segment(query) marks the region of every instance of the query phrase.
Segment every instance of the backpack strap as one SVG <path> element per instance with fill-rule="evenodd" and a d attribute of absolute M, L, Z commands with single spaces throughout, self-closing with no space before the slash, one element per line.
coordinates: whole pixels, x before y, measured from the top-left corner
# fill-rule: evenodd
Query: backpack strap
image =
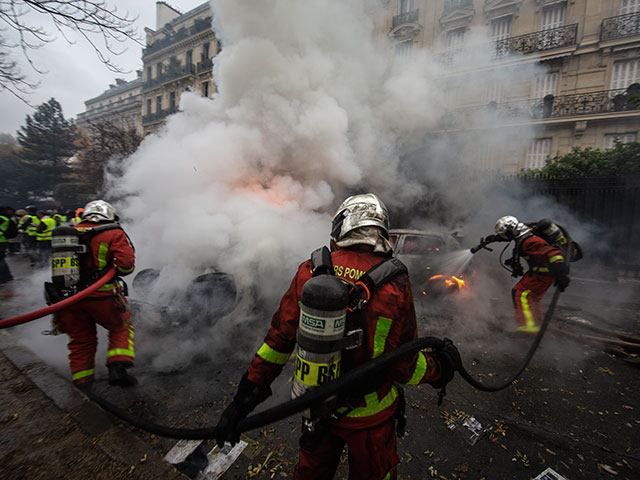
<path fill-rule="evenodd" d="M 360 277 L 355 283 L 354 291 L 350 295 L 350 303 L 349 308 L 352 310 L 362 310 L 374 294 L 385 284 L 401 273 L 408 273 L 407 267 L 396 257 L 391 257 L 376 265 Z M 362 293 L 366 293 L 366 297 L 361 299 Z"/>
<path fill-rule="evenodd" d="M 324 274 L 329 275 L 334 275 L 333 263 L 332 262 L 331 253 L 327 247 L 323 246 L 324 247 L 319 248 L 312 252 L 311 256 L 312 270 L 312 275 L 313 277 Z"/>

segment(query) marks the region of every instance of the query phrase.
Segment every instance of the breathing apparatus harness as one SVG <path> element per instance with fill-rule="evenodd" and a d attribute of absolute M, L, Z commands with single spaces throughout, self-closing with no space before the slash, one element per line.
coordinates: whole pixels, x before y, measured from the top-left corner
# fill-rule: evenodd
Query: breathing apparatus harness
<path fill-rule="evenodd" d="M 368 346 L 364 312 L 373 295 L 386 283 L 400 273 L 406 273 L 407 269 L 401 261 L 392 257 L 384 260 L 365 273 L 352 283 L 335 275 L 330 251 L 326 246 L 311 253 L 312 277 L 304 285 L 301 296 L 300 317 L 296 341 L 298 345 L 295 362 L 295 370 L 292 388 L 292 398 L 296 398 L 317 387 L 340 377 L 341 371 L 350 371 L 354 365 L 354 349 Z M 338 398 L 333 396 L 303 412 L 304 432 L 300 440 L 301 445 L 309 450 L 320 444 L 324 436 L 339 419 L 360 403 L 364 394 L 360 392 Z M 335 407 L 346 402 L 348 409 L 337 412 Z M 360 389 L 372 389 L 370 385 L 362 385 Z"/>

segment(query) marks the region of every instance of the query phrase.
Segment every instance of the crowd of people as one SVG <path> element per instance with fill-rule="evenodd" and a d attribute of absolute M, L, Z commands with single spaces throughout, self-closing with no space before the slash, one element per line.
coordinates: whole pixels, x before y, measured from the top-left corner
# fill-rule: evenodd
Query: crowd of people
<path fill-rule="evenodd" d="M 14 279 L 6 260 L 7 255 L 18 255 L 23 254 L 28 257 L 31 267 L 46 267 L 49 263 L 51 248 L 51 238 L 52 232 L 56 227 L 67 224 L 76 224 L 80 222 L 80 218 L 83 208 L 79 208 L 74 211 L 58 208 L 51 210 L 39 209 L 35 206 L 30 205 L 18 210 L 8 206 L 0 206 L 0 285 L 5 284 Z"/>

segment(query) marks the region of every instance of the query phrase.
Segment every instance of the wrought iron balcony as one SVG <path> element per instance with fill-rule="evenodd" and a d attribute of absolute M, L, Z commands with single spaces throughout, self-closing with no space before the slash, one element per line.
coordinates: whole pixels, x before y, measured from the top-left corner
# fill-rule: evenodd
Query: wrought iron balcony
<path fill-rule="evenodd" d="M 526 54 L 558 48 L 577 44 L 577 34 L 578 24 L 572 24 L 552 29 L 544 30 L 518 36 L 506 38 L 495 42 L 495 56 L 500 57 L 514 53 Z"/>
<path fill-rule="evenodd" d="M 177 107 L 173 107 L 175 108 L 161 109 L 160 111 L 152 113 L 142 116 L 142 125 L 146 125 L 157 122 L 174 113 L 178 111 Z"/>
<path fill-rule="evenodd" d="M 608 18 L 603 20 L 601 25 L 600 40 L 604 41 L 627 37 L 629 36 L 640 35 L 640 12 L 639 12 Z"/>
<path fill-rule="evenodd" d="M 192 64 L 186 64 L 188 65 L 175 67 L 166 72 L 162 73 L 158 76 L 154 78 L 147 80 L 143 85 L 142 91 L 146 91 L 158 85 L 186 76 L 196 73 L 196 65 Z"/>
<path fill-rule="evenodd" d="M 419 8 L 411 11 L 402 13 L 394 16 L 392 22 L 392 29 L 398 26 L 410 23 L 417 23 L 419 16 Z"/>
<path fill-rule="evenodd" d="M 196 69 L 197 73 L 200 73 L 207 70 L 211 69 L 212 65 L 212 59 L 205 59 L 202 61 L 197 63 Z"/>
<path fill-rule="evenodd" d="M 444 14 L 448 13 L 457 9 L 461 9 L 466 7 L 473 6 L 473 0 L 445 0 L 444 5 Z"/>
<path fill-rule="evenodd" d="M 208 29 L 212 30 L 211 23 L 211 18 L 204 19 L 196 19 L 190 28 L 182 28 L 172 34 L 167 36 L 164 38 L 155 40 L 152 44 L 143 49 L 142 53 L 142 57 L 144 57 L 190 37 Z"/>
<path fill-rule="evenodd" d="M 500 103 L 492 102 L 485 106 L 456 110 L 448 113 L 441 119 L 441 126 L 445 128 L 464 128 L 469 126 L 490 123 L 500 120 L 505 123 L 517 121 L 543 120 L 549 118 L 562 118 L 598 114 L 640 110 L 640 104 L 632 99 L 637 95 L 635 88 L 640 88 L 631 86 L 627 89 L 610 90 L 557 96 L 549 95 L 543 98 L 539 99 Z"/>

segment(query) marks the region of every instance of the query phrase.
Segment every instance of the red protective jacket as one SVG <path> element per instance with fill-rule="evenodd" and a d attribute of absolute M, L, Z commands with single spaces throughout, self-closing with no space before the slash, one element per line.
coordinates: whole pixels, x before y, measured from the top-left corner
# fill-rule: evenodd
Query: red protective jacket
<path fill-rule="evenodd" d="M 355 367 L 417 337 L 416 319 L 409 277 L 405 274 L 400 274 L 381 287 L 368 304 L 364 314 L 366 326 L 368 348 L 358 347 L 355 353 Z M 299 303 L 303 286 L 311 277 L 311 260 L 300 265 L 273 318 L 264 342 L 248 368 L 248 379 L 258 385 L 267 386 L 279 375 L 294 350 L 300 313 Z M 398 391 L 393 382 L 415 384 L 437 381 L 440 377 L 440 365 L 434 356 L 420 352 L 401 358 L 389 369 L 377 388 L 367 393 L 356 409 L 348 409 L 337 425 L 344 428 L 367 428 L 384 422 L 394 414 L 398 399 Z M 355 248 L 349 248 L 331 252 L 335 275 L 353 282 L 374 266 L 384 260 L 384 256 Z M 344 413 L 345 408 L 338 408 L 338 412 Z"/>
<path fill-rule="evenodd" d="M 117 275 L 123 276 L 133 272 L 135 265 L 135 256 L 134 249 L 128 238 L 123 230 L 118 228 L 105 231 L 97 234 L 92 238 L 90 243 L 92 255 L 93 266 L 100 270 L 104 269 L 113 265 L 116 267 Z M 115 294 L 117 287 L 116 282 L 109 282 L 90 295 L 90 297 L 101 297 Z M 83 222 L 73 227 L 80 231 L 102 225 L 101 223 Z M 86 265 L 83 268 L 91 268 L 92 266 Z"/>
<path fill-rule="evenodd" d="M 552 245 L 542 238 L 533 234 L 520 243 L 519 248 L 519 254 L 529 263 L 530 272 L 546 276 L 556 276 L 559 274 L 564 273 L 568 264 L 562 252 L 559 248 Z"/>

